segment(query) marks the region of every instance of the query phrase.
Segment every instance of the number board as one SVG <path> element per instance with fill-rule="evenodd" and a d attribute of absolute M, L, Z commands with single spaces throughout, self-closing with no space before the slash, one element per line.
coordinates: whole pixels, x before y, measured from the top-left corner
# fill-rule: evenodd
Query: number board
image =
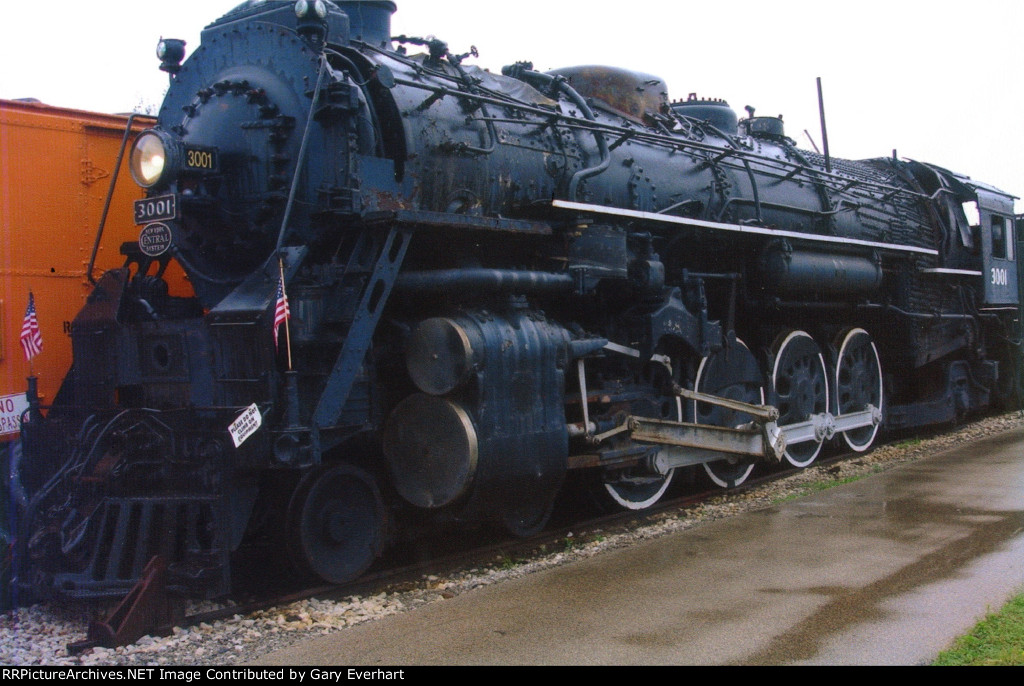
<path fill-rule="evenodd" d="M 172 194 L 163 196 L 146 198 L 134 202 L 134 219 L 136 225 L 148 224 L 153 222 L 174 220 L 177 216 L 177 195 Z"/>
<path fill-rule="evenodd" d="M 186 146 L 184 150 L 183 169 L 186 171 L 192 171 L 207 172 L 216 171 L 218 167 L 218 160 L 217 153 L 215 149 Z"/>

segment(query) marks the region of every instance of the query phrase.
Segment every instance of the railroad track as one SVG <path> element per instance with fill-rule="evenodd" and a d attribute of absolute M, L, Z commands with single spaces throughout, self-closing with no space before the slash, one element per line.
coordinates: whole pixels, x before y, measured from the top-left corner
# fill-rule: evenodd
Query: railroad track
<path fill-rule="evenodd" d="M 417 587 L 426 577 L 445 577 L 466 569 L 491 565 L 499 560 L 511 565 L 622 532 L 626 532 L 670 518 L 685 516 L 685 512 L 716 498 L 742 499 L 745 495 L 804 471 L 792 467 L 758 471 L 740 487 L 726 491 L 719 488 L 688 488 L 641 512 L 629 511 L 598 513 L 596 507 L 582 500 L 582 494 L 570 490 L 557 509 L 550 525 L 540 534 L 526 539 L 496 538 L 494 533 L 477 530 L 436 533 L 425 538 L 399 542 L 394 552 L 385 557 L 377 568 L 356 581 L 344 584 L 297 587 L 293 584 L 252 588 L 219 608 L 187 614 L 180 605 L 168 614 L 170 619 L 149 626 L 145 633 L 160 636 L 170 635 L 175 627 L 187 628 L 230 619 L 237 615 L 245 616 L 313 598 L 333 600 L 398 592 Z M 813 468 L 826 474 L 836 466 L 866 455 L 847 451 L 832 451 L 820 456 Z M 124 635 L 115 642 L 92 638 L 72 644 L 68 652 L 78 653 L 97 646 L 112 647 L 135 641 Z M 895 435 L 877 446 L 877 451 L 906 439 Z M 920 440 L 942 435 L 942 430 L 916 434 Z M 415 548 L 415 554 L 401 552 L 409 547 Z"/>

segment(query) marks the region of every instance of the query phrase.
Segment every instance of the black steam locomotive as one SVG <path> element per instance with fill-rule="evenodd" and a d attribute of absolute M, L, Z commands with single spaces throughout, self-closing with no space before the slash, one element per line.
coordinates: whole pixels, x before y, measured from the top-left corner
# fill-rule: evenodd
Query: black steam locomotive
<path fill-rule="evenodd" d="M 473 66 L 438 39 L 390 35 L 391 1 L 249 0 L 206 28 L 187 62 L 182 41 L 162 40 L 157 53 L 171 82 L 155 128 L 140 135 L 130 153 L 133 176 L 149 193 L 135 208 L 141 240 L 122 247 L 126 266 L 103 275 L 72 327 L 75 363 L 51 407 L 32 406 L 14 482 L 20 498 L 20 583 L 39 592 L 91 597 L 124 593 L 156 554 L 167 560 L 172 589 L 208 597 L 228 590 L 231 554 L 246 540 L 280 546 L 299 568 L 333 582 L 365 572 L 392 539 L 397 523 L 490 522 L 522 536 L 543 528 L 567 473 L 587 474 L 597 495 L 612 505 L 640 510 L 656 503 L 682 468 L 697 469 L 725 488 L 744 482 L 757 462 L 810 465 L 833 437 L 857 452 L 870 449 L 880 429 L 944 422 L 1019 396 L 1021 331 L 1012 195 L 932 165 L 890 158 L 852 162 L 797 149 L 778 117 L 738 116 L 723 100 L 669 100 L 661 78 L 595 65 L 541 73 L 522 62 L 493 73 Z M 184 267 L 195 297 L 173 297 L 161 275 L 173 260 Z"/>

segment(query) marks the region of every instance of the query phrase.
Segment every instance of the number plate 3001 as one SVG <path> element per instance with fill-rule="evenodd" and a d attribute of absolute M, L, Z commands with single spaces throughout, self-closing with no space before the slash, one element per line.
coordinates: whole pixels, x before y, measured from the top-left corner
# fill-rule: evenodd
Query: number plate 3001
<path fill-rule="evenodd" d="M 205 172 L 212 172 L 217 170 L 218 166 L 217 154 L 215 150 L 193 147 L 189 146 L 184 149 L 183 169 L 188 171 Z"/>
<path fill-rule="evenodd" d="M 176 218 L 176 195 L 172 194 L 163 196 L 148 198 L 134 202 L 134 220 L 137 225 L 148 224 L 154 222 L 172 220 Z"/>

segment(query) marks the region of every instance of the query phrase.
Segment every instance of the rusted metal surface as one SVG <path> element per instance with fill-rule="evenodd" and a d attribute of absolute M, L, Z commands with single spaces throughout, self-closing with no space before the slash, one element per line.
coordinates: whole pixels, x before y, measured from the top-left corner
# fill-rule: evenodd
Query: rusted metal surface
<path fill-rule="evenodd" d="M 69 653 L 78 653 L 90 648 L 100 646 L 111 648 L 132 644 L 158 627 L 168 624 L 172 616 L 172 605 L 166 589 L 166 562 L 159 557 L 154 557 L 146 567 L 139 581 L 129 594 L 122 600 L 106 620 L 92 622 L 89 627 L 86 641 L 69 645 Z"/>
<path fill-rule="evenodd" d="M 585 97 L 592 98 L 606 105 L 615 112 L 638 122 L 644 122 L 649 116 L 662 113 L 668 106 L 668 86 L 660 77 L 619 68 L 603 66 L 583 66 L 551 71 L 550 74 L 567 78 L 571 86 Z"/>

